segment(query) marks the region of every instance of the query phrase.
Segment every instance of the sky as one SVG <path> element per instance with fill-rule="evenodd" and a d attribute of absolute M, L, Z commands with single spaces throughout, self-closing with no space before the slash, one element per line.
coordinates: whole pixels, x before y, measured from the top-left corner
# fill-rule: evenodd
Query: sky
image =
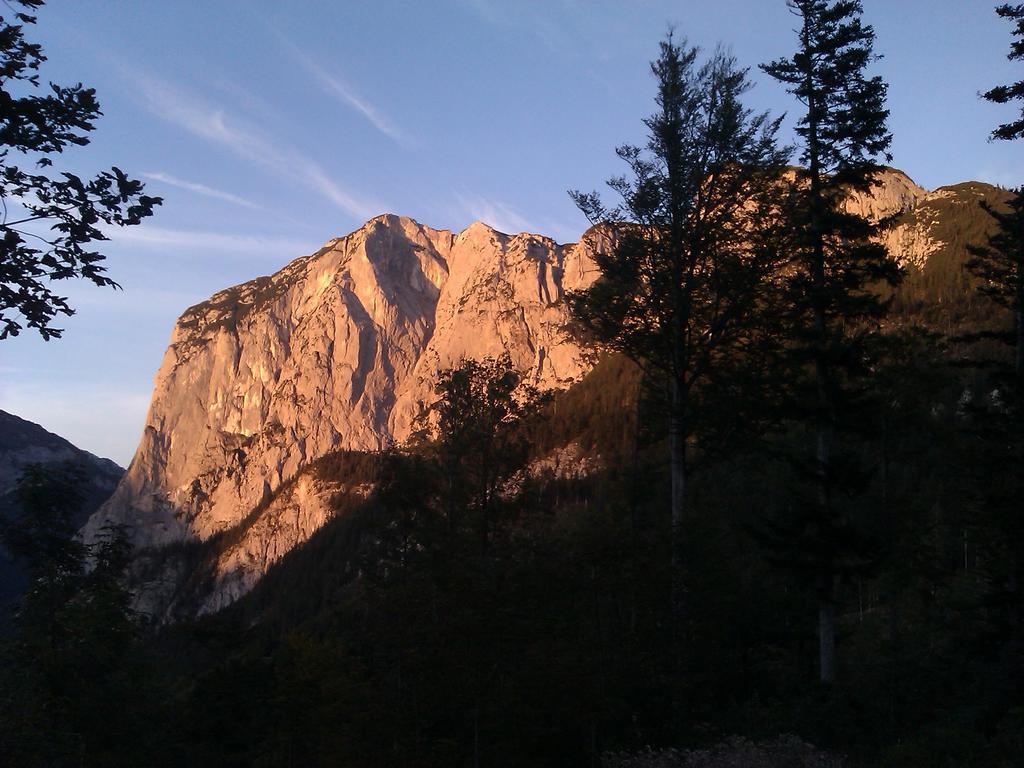
<path fill-rule="evenodd" d="M 27 36 L 45 47 L 44 80 L 94 86 L 103 110 L 88 147 L 69 149 L 59 167 L 87 176 L 116 164 L 166 201 L 144 225 L 111 232 L 106 265 L 120 292 L 69 281 L 59 285 L 78 314 L 62 320 L 63 338 L 46 342 L 33 332 L 0 342 L 0 408 L 41 424 L 83 448 L 128 466 L 142 431 L 154 379 L 178 314 L 218 290 L 272 272 L 384 211 L 407 215 L 429 226 L 457 231 L 480 219 L 504 232 L 535 231 L 571 243 L 588 226 L 566 191 L 603 189 L 605 180 L 624 171 L 613 150 L 623 143 L 644 144 L 643 118 L 654 110 L 650 62 L 667 30 L 707 50 L 723 43 L 752 74 L 751 108 L 788 115 L 787 132 L 800 108 L 781 87 L 757 71 L 757 64 L 793 54 L 796 21 L 782 0 L 315 0 L 289 4 L 267 0 L 78 0 L 45 5 Z M 877 31 L 875 72 L 888 81 L 893 163 L 927 189 L 971 179 L 1014 186 L 1024 182 L 1024 144 L 986 141 L 990 130 L 1014 117 L 1014 108 L 987 104 L 977 94 L 995 85 L 1023 79 L 1024 65 L 1007 61 L 1012 30 L 992 12 L 996 0 L 863 0 L 864 20 Z"/>

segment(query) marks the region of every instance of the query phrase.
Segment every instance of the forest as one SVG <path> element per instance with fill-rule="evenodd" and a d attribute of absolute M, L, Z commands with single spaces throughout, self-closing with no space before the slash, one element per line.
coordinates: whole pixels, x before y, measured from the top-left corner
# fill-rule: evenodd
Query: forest
<path fill-rule="evenodd" d="M 907 265 L 880 243 L 892 220 L 869 220 L 847 204 L 854 193 L 868 193 L 890 159 L 885 82 L 872 74 L 874 35 L 858 0 L 789 0 L 798 25 L 793 55 L 761 66 L 793 99 L 797 142 L 784 145 L 780 121 L 743 105 L 751 74 L 724 51 L 702 52 L 670 33 L 650 66 L 658 92 L 646 146 L 616 149 L 627 172 L 609 182 L 613 201 L 590 191 L 570 194 L 610 246 L 596 256 L 601 279 L 569 297 L 574 333 L 593 350 L 593 370 L 567 391 L 538 393 L 500 356 L 446 370 L 412 440 L 382 453 L 335 452 L 305 468 L 316 476 L 374 487 L 368 496 L 338 493 L 331 521 L 272 568 L 252 592 L 221 612 L 161 626 L 135 610 L 125 581 L 132 555 L 116 532 L 92 549 L 75 540 L 69 521 L 82 497 L 75 474 L 40 469 L 26 473 L 17 488 L 24 515 L 3 528 L 4 545 L 30 565 L 32 580 L 0 642 L 0 762 L 13 766 L 602 766 L 620 768 L 1017 766 L 1024 749 L 1024 187 L 966 194 L 971 206 L 923 267 Z M 995 9 L 1012 27 L 1011 59 L 1024 59 L 1024 4 Z M 1024 84 L 977 84 L 988 101 L 1022 108 Z M 993 141 L 1024 139 L 1024 108 L 1019 118 L 993 128 Z M 197 567 L 227 543 L 215 541 L 193 553 Z"/>

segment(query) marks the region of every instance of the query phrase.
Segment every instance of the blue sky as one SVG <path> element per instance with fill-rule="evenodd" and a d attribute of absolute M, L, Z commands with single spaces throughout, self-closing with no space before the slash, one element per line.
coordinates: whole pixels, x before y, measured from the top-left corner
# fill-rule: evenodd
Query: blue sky
<path fill-rule="evenodd" d="M 723 42 L 748 66 L 792 53 L 795 21 L 781 0 L 480 0 L 245 2 L 238 0 L 78 0 L 45 6 L 30 33 L 50 57 L 42 75 L 57 82 L 83 82 L 96 88 L 104 111 L 89 146 L 65 154 L 66 168 L 84 174 L 117 164 L 166 200 L 148 224 L 113 234 L 106 263 L 123 292 L 64 283 L 78 314 L 64 322 L 65 337 L 48 343 L 29 333 L 0 343 L 0 407 L 37 422 L 87 449 L 127 465 L 141 432 L 154 378 L 176 316 L 217 290 L 273 271 L 380 212 L 398 212 L 438 228 L 460 229 L 479 218 L 504 231 L 532 230 L 571 242 L 587 227 L 565 190 L 601 188 L 606 178 L 621 171 L 613 147 L 645 140 L 641 118 L 652 111 L 653 82 L 647 66 L 667 28 L 706 48 Z M 877 29 L 878 72 L 889 82 L 894 164 L 929 189 L 971 178 L 1014 186 L 1024 181 L 1023 146 L 985 141 L 990 129 L 1012 117 L 1012 109 L 985 104 L 976 95 L 993 85 L 1021 79 L 1024 66 L 1006 61 L 1011 27 L 996 17 L 988 0 L 864 0 L 865 19 Z M 799 108 L 784 91 L 755 71 L 751 107 L 795 114 Z"/>

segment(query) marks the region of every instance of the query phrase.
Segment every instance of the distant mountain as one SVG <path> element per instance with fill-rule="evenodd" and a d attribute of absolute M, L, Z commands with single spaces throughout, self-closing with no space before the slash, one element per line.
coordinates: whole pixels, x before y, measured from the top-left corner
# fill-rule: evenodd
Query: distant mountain
<path fill-rule="evenodd" d="M 80 527 L 111 495 L 126 471 L 109 459 L 98 457 L 75 446 L 65 439 L 48 431 L 39 425 L 0 410 L 0 514 L 7 519 L 19 512 L 14 492 L 17 481 L 25 467 L 30 464 L 54 465 L 68 463 L 81 468 L 85 476 L 84 501 L 74 520 L 75 526 Z M 0 609 L 24 589 L 23 573 L 4 551 L 0 548 Z"/>
<path fill-rule="evenodd" d="M 108 521 L 127 525 L 138 553 L 136 576 L 143 607 L 163 616 L 219 609 L 246 593 L 270 567 L 335 515 L 330 498 L 368 492 L 361 473 L 327 476 L 313 468 L 317 461 L 337 451 L 374 451 L 407 438 L 419 408 L 431 399 L 438 373 L 465 358 L 507 353 L 520 374 L 543 389 L 566 389 L 591 370 L 591 355 L 568 336 L 565 292 L 587 286 L 597 276 L 591 253 L 608 245 L 598 229 L 586 233 L 578 244 L 562 245 L 536 234 L 506 235 L 478 222 L 459 233 L 432 229 L 405 217 L 383 215 L 277 272 L 218 293 L 180 316 L 159 372 L 144 434 L 131 466 L 112 498 L 88 521 L 83 534 L 93 537 Z M 1003 190 L 974 182 L 928 192 L 898 170 L 886 170 L 871 193 L 854 195 L 849 206 L 868 216 L 895 220 L 884 241 L 908 269 L 909 277 L 896 302 L 904 318 L 941 305 L 947 312 L 950 295 L 969 296 L 965 243 L 980 241 L 988 225 L 976 201 L 1002 199 Z M 195 547 L 204 548 L 205 575 L 196 575 Z M 188 605 L 181 605 L 184 583 L 190 582 Z"/>

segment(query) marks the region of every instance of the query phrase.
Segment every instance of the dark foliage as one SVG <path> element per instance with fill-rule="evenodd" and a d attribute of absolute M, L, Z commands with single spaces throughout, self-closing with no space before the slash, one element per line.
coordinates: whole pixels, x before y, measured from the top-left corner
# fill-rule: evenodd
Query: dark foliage
<path fill-rule="evenodd" d="M 60 337 L 62 330 L 51 325 L 57 314 L 73 315 L 72 307 L 51 288 L 51 282 L 81 277 L 99 286 L 119 287 L 104 274 L 103 257 L 94 244 L 108 239 L 102 227 L 134 225 L 151 215 L 161 199 L 143 194 L 143 184 L 114 167 L 88 180 L 68 172 L 55 172 L 54 159 L 69 147 L 89 144 L 89 134 L 101 112 L 94 90 L 80 84 L 66 86 L 50 83 L 40 95 L 40 69 L 46 59 L 40 46 L 23 38 L 24 27 L 37 21 L 32 13 L 43 4 L 42 0 L 12 0 L 6 4 L 13 18 L 0 16 L 0 198 L 3 204 L 0 232 L 0 339 L 19 334 L 24 325 L 37 329 L 44 339 Z M 34 170 L 25 170 L 23 164 L 34 166 Z"/>
<path fill-rule="evenodd" d="M 53 766 L 76 765 L 131 766 L 144 761 L 159 733 L 147 716 L 156 702 L 149 700 L 152 671 L 140 644 L 141 634 L 121 582 L 130 554 L 125 540 L 114 530 L 89 549 L 73 538 L 71 520 L 82 497 L 82 476 L 72 468 L 28 466 L 17 487 L 20 515 L 2 531 L 5 546 L 28 563 L 30 583 L 18 606 L 11 632 L 0 643 L 0 748 L 7 766 Z"/>
<path fill-rule="evenodd" d="M 861 501 L 870 481 L 870 470 L 861 464 L 855 444 L 873 377 L 879 324 L 887 308 L 877 286 L 898 284 L 903 274 L 897 262 L 874 238 L 881 226 L 848 210 L 844 203 L 854 191 L 869 192 L 892 140 L 886 126 L 886 83 L 864 73 L 873 60 L 874 29 L 862 23 L 860 0 L 790 0 L 788 5 L 799 21 L 797 50 L 792 57 L 767 64 L 762 69 L 788 87 L 803 108 L 796 130 L 801 140 L 801 159 L 783 216 L 788 230 L 788 270 L 775 303 L 781 343 L 775 372 L 788 396 L 783 399 L 785 422 L 798 431 L 778 446 L 791 460 L 790 497 L 771 526 L 780 556 L 802 571 L 818 591 L 820 677 L 823 682 L 835 681 L 835 592 L 838 580 L 868 565 L 874 547 L 867 532 L 873 529 Z"/>
<path fill-rule="evenodd" d="M 625 354 L 649 373 L 648 382 L 663 385 L 664 426 L 670 457 L 670 498 L 673 623 L 670 632 L 681 643 L 686 634 L 685 512 L 692 463 L 687 454 L 692 437 L 710 438 L 710 430 L 699 431 L 701 419 L 715 412 L 706 393 L 718 393 L 746 379 L 753 364 L 752 342 L 768 284 L 779 263 L 773 234 L 779 213 L 776 190 L 788 153 L 775 143 L 779 122 L 745 108 L 740 100 L 750 87 L 747 71 L 719 49 L 700 65 L 698 49 L 676 44 L 670 34 L 651 68 L 657 82 L 656 112 L 644 122 L 650 131 L 646 151 L 628 144 L 616 150 L 632 174 L 608 182 L 623 202 L 607 210 L 596 193 L 572 192 L 573 198 L 608 245 L 594 255 L 601 277 L 588 289 L 568 297 L 573 315 L 602 347 Z"/>
<path fill-rule="evenodd" d="M 981 459 L 965 462 L 982 444 L 959 405 L 966 372 L 939 364 L 946 349 L 935 336 L 910 332 L 889 345 L 883 358 L 857 461 L 872 468 L 861 502 L 873 513 L 871 557 L 844 577 L 835 593 L 838 637 L 844 649 L 835 685 L 823 690 L 812 682 L 814 586 L 762 542 L 762 523 L 788 502 L 790 462 L 747 453 L 719 457 L 694 478 L 687 520 L 691 634 L 681 680 L 670 678 L 673 649 L 662 629 L 669 620 L 668 522 L 663 515 L 667 474 L 663 446 L 615 434 L 623 412 L 586 397 L 562 397 L 557 425 L 529 424 L 530 441 L 557 446 L 563 424 L 581 428 L 560 438 L 602 435 L 590 449 L 609 463 L 583 480 L 544 476 L 502 493 L 486 551 L 470 514 L 452 531 L 447 524 L 446 484 L 435 451 L 404 452 L 376 458 L 379 491 L 357 508 L 349 509 L 276 566 L 252 595 L 216 617 L 168 629 L 158 641 L 169 670 L 167 764 L 234 765 L 526 766 L 596 764 L 605 752 L 635 752 L 637 761 L 804 760 L 812 765 L 846 753 L 848 766 L 1012 765 L 1024 728 L 1016 719 L 1020 701 L 1010 605 L 1005 598 L 1006 531 L 980 507 L 1002 469 Z M 622 367 L 609 359 L 593 381 L 616 389 Z M 659 419 L 657 412 L 636 408 L 637 386 L 625 384 L 626 411 Z M 344 479 L 352 471 L 349 458 L 327 461 Z M 822 748 L 771 740 L 787 732 Z M 751 740 L 721 742 L 736 732 Z"/>
<path fill-rule="evenodd" d="M 1016 4 L 1004 3 L 996 7 L 996 13 L 1001 17 L 1014 22 L 1014 35 L 1017 39 L 1013 41 L 1008 58 L 1012 60 L 1024 60 L 1024 4 Z M 1024 101 L 1024 80 L 1008 85 L 996 86 L 982 95 L 988 101 L 1001 104 Z M 992 139 L 1009 140 L 1024 137 L 1024 104 L 1022 104 L 1020 118 L 997 127 L 991 134 Z"/>
<path fill-rule="evenodd" d="M 1006 394 L 1012 395 L 1024 388 L 1024 186 L 1016 191 L 1004 207 L 997 208 L 986 201 L 981 201 L 981 208 L 994 222 L 996 230 L 988 236 L 986 245 L 969 245 L 968 250 L 972 257 L 967 263 L 967 268 L 979 280 L 978 291 L 984 296 L 1012 313 L 1013 321 L 1012 330 L 1003 334 L 991 334 L 1013 349 L 1013 368 L 1015 381 L 1010 381 Z"/>

